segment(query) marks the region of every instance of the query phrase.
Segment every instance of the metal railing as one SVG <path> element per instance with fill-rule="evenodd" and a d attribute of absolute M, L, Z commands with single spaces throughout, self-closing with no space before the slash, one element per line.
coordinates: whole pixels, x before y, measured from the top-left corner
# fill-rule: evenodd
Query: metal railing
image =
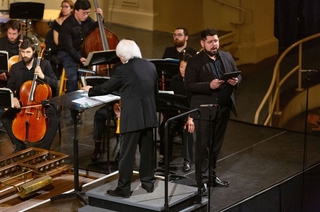
<path fill-rule="evenodd" d="M 240 15 L 240 21 L 236 22 L 230 22 L 231 24 L 238 25 L 243 25 L 245 18 L 245 9 L 241 7 L 227 2 L 222 0 L 213 0 L 216 2 L 220 3 L 222 5 L 226 5 L 230 7 L 234 8 L 240 11 L 241 12 Z"/>
<path fill-rule="evenodd" d="M 290 76 L 296 72 L 298 72 L 298 84 L 297 91 L 301 91 L 304 89 L 301 87 L 302 77 L 301 72 L 298 70 L 302 70 L 302 55 L 303 53 L 302 48 L 302 44 L 307 41 L 320 37 L 320 33 L 308 37 L 300 40 L 293 44 L 284 51 L 278 59 L 276 63 L 274 68 L 273 75 L 269 88 L 267 92 L 259 106 L 255 114 L 254 120 L 254 124 L 258 124 L 260 115 L 263 108 L 268 104 L 268 110 L 266 118 L 263 122 L 263 126 L 264 125 L 272 126 L 272 118 L 273 114 L 281 115 L 280 104 L 280 91 L 281 87 L 284 83 Z M 284 58 L 293 48 L 298 47 L 298 64 L 294 67 L 280 80 L 280 65 Z"/>

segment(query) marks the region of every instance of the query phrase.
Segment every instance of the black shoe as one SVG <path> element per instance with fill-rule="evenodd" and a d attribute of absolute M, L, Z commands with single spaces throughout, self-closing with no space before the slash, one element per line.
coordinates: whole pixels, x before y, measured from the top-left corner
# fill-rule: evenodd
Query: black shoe
<path fill-rule="evenodd" d="M 140 186 L 148 192 L 146 193 L 152 193 L 154 190 L 154 185 L 153 185 L 149 188 L 143 184 Z"/>
<path fill-rule="evenodd" d="M 100 160 L 101 154 L 102 156 L 101 149 L 95 149 L 93 155 L 92 153 L 92 158 L 91 156 L 92 161 L 97 161 L 99 158 Z"/>
<path fill-rule="evenodd" d="M 191 165 L 189 161 L 184 161 L 183 167 L 183 171 L 185 172 L 189 172 L 191 169 Z"/>
<path fill-rule="evenodd" d="M 208 190 L 206 182 L 205 184 L 204 182 L 201 188 L 201 196 L 207 196 L 208 194 Z"/>
<path fill-rule="evenodd" d="M 126 194 L 121 191 L 121 190 L 117 188 L 114 190 L 107 190 L 107 191 L 106 193 L 112 196 L 125 198 L 129 198 L 130 196 L 130 194 Z"/>
<path fill-rule="evenodd" d="M 217 176 L 213 178 L 211 183 L 212 187 L 229 187 L 229 182 L 225 181 L 223 181 L 218 177 Z"/>

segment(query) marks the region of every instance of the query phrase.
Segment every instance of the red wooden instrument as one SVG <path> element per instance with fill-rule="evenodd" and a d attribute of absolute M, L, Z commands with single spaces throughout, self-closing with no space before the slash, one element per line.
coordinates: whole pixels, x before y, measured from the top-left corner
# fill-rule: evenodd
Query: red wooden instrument
<path fill-rule="evenodd" d="M 21 141 L 30 142 L 37 142 L 41 140 L 44 136 L 46 132 L 46 122 L 45 109 L 41 103 L 44 100 L 51 98 L 52 91 L 49 85 L 44 83 L 39 83 L 37 80 L 37 75 L 35 74 L 32 80 L 24 82 L 20 88 L 20 100 L 22 103 L 22 107 L 20 112 L 16 116 L 12 124 L 12 131 L 15 137 Z M 36 67 L 40 65 L 41 57 L 39 57 L 37 63 Z"/>
<path fill-rule="evenodd" d="M 91 32 L 84 40 L 83 44 L 82 45 L 82 49 L 86 56 L 91 52 L 104 50 L 115 49 L 119 41 L 118 37 L 111 31 L 105 28 L 103 24 L 101 15 L 97 13 L 97 19 L 99 27 L 98 27 Z M 106 65 L 99 65 L 96 67 L 97 71 L 97 75 L 100 75 L 109 76 L 108 69 L 110 68 Z M 95 8 L 98 8 L 98 5 L 97 0 L 94 0 Z"/>

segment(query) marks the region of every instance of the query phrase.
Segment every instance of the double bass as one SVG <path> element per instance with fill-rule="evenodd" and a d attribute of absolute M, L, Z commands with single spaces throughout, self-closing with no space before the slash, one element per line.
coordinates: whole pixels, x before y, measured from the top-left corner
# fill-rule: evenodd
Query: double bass
<path fill-rule="evenodd" d="M 12 124 L 12 131 L 15 137 L 21 141 L 30 142 L 37 142 L 41 140 L 44 136 L 46 132 L 46 122 L 45 109 L 42 105 L 42 101 L 51 98 L 52 94 L 51 87 L 47 84 L 40 82 L 40 84 L 36 74 L 34 74 L 33 80 L 29 80 L 23 83 L 20 89 L 20 100 L 22 104 L 21 110 L 16 116 Z M 36 67 L 39 66 L 42 58 L 38 56 Z"/>
<path fill-rule="evenodd" d="M 84 40 L 83 44 L 82 45 L 82 50 L 85 54 L 87 56 L 90 52 L 97 51 L 113 49 L 116 49 L 116 47 L 119 42 L 119 40 L 117 36 L 111 31 L 104 27 L 101 15 L 97 13 L 97 17 L 98 27 L 93 30 Z M 108 76 L 109 74 L 108 75 L 109 66 L 107 65 L 99 65 L 95 68 L 97 69 L 96 74 L 102 76 Z M 95 7 L 97 10 L 98 6 L 97 0 L 94 0 Z"/>

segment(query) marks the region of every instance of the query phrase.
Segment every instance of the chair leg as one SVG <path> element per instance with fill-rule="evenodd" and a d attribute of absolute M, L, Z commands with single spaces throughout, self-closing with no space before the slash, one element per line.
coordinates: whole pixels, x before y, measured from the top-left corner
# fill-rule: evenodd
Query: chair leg
<path fill-rule="evenodd" d="M 68 79 L 67 79 L 65 70 L 63 67 L 60 79 L 59 91 L 58 95 L 61 95 L 65 93 L 66 89 L 66 84 Z"/>

